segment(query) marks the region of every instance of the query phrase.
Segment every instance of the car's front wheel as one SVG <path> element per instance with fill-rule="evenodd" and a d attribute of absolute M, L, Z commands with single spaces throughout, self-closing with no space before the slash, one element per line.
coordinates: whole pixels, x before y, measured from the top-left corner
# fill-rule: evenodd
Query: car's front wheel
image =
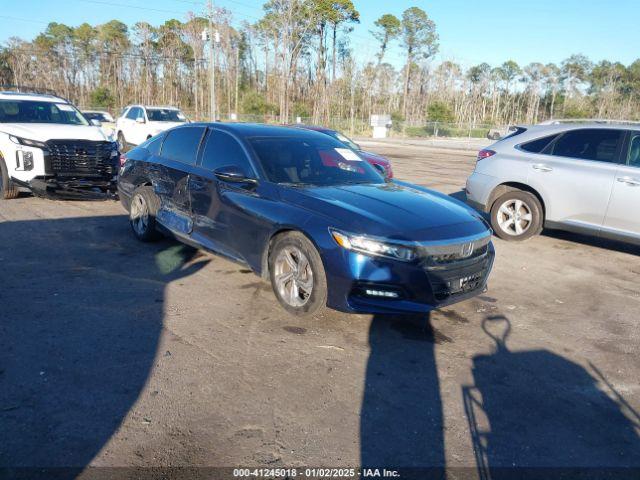
<path fill-rule="evenodd" d="M 147 186 L 143 186 L 136 189 L 132 195 L 129 207 L 129 217 L 132 230 L 135 236 L 140 240 L 146 242 L 157 240 L 161 235 L 156 228 L 156 215 L 158 211 L 160 203 L 152 187 Z"/>
<path fill-rule="evenodd" d="M 321 258 L 316 248 L 306 236 L 298 232 L 287 232 L 276 237 L 270 249 L 269 258 L 269 272 L 273 290 L 281 305 L 289 312 L 298 316 L 304 316 L 316 313 L 326 306 L 327 296 L 327 285 L 325 272 Z"/>
<path fill-rule="evenodd" d="M 494 203 L 491 210 L 491 224 L 494 231 L 498 237 L 508 241 L 522 241 L 540 233 L 543 225 L 543 211 L 541 203 L 536 196 L 529 192 L 517 190 L 513 190 L 506 193 L 499 197 Z"/>

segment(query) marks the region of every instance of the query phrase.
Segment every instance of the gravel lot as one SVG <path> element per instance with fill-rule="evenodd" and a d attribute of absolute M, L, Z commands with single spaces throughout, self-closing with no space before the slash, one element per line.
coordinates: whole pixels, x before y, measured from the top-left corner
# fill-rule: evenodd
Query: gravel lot
<path fill-rule="evenodd" d="M 117 202 L 54 202 L 26 196 L 0 203 L 0 467 L 35 466 L 355 466 L 359 465 L 451 467 L 450 478 L 499 477 L 500 467 L 525 466 L 640 467 L 640 281 L 639 249 L 568 234 L 550 233 L 521 245 L 496 240 L 497 258 L 487 294 L 421 318 L 397 318 L 333 313 L 307 320 L 290 317 L 279 307 L 268 285 L 239 265 L 165 240 L 149 246 L 132 238 L 123 209 Z M 474 152 L 378 143 L 370 148 L 393 159 L 396 177 L 450 193 L 459 192 L 474 164 Z"/>

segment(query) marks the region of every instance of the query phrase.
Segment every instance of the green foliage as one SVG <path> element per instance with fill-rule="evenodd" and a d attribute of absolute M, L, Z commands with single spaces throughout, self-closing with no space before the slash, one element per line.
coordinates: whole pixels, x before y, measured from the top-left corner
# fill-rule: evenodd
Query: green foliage
<path fill-rule="evenodd" d="M 108 88 L 104 87 L 99 87 L 90 92 L 90 104 L 92 107 L 113 108 L 116 103 L 116 99 Z"/>
<path fill-rule="evenodd" d="M 417 7 L 411 7 L 404 11 L 402 15 L 402 37 L 404 46 L 407 51 L 409 60 L 417 56 L 426 59 L 432 57 L 438 50 L 438 37 L 435 24 L 428 16 L 425 11 Z"/>
<path fill-rule="evenodd" d="M 401 21 L 395 16 L 391 14 L 385 14 L 373 23 L 377 28 L 377 30 L 371 32 L 373 36 L 377 39 L 380 44 L 380 51 L 377 55 L 379 64 L 382 60 L 390 42 L 396 39 L 400 35 L 402 28 Z"/>
<path fill-rule="evenodd" d="M 266 101 L 263 95 L 255 91 L 246 92 L 242 99 L 241 106 L 242 112 L 245 114 L 265 114 L 269 113 L 274 114 L 278 114 L 278 108 L 277 106 Z"/>
<path fill-rule="evenodd" d="M 455 121 L 454 116 L 449 106 L 444 102 L 440 101 L 436 101 L 429 104 L 427 108 L 427 117 L 429 121 L 438 122 L 443 122 L 447 123 Z"/>
<path fill-rule="evenodd" d="M 308 106 L 308 105 L 303 102 L 295 102 L 292 108 L 292 112 L 293 116 L 298 117 L 296 116 L 304 117 L 302 118 L 311 116 L 310 110 Z"/>
<path fill-rule="evenodd" d="M 574 102 L 568 102 L 565 108 L 564 117 L 569 118 L 590 118 L 593 114 L 592 110 L 589 106 L 583 105 L 578 104 Z"/>

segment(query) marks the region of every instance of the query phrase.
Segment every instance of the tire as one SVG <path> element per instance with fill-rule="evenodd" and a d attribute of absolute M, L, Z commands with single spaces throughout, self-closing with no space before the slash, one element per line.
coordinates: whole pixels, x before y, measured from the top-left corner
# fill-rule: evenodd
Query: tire
<path fill-rule="evenodd" d="M 507 241 L 523 241 L 539 234 L 542 230 L 544 219 L 543 209 L 541 204 L 537 197 L 529 192 L 518 190 L 514 190 L 506 193 L 499 197 L 493 204 L 491 211 L 491 225 L 496 235 L 500 238 Z"/>
<path fill-rule="evenodd" d="M 0 199 L 13 199 L 17 198 L 19 194 L 19 190 L 13 183 L 8 175 L 8 171 L 6 165 L 2 156 L 0 156 Z"/>
<path fill-rule="evenodd" d="M 296 316 L 309 316 L 326 309 L 327 293 L 327 286 L 326 277 L 321 257 L 313 244 L 306 236 L 299 232 L 287 232 L 276 237 L 273 241 L 269 253 L 268 263 L 269 267 L 269 273 L 273 290 L 276 297 L 285 310 Z M 289 275 L 291 280 L 282 280 Z M 298 269 L 302 263 L 302 269 Z"/>
<path fill-rule="evenodd" d="M 127 144 L 126 140 L 122 131 L 119 131 L 117 135 L 117 139 L 119 148 L 121 152 L 126 152 L 127 150 Z"/>
<path fill-rule="evenodd" d="M 160 202 L 152 187 L 147 186 L 143 186 L 136 189 L 132 195 L 129 207 L 129 219 L 132 230 L 136 238 L 144 242 L 151 242 L 163 237 L 156 227 L 156 216 L 160 206 Z"/>

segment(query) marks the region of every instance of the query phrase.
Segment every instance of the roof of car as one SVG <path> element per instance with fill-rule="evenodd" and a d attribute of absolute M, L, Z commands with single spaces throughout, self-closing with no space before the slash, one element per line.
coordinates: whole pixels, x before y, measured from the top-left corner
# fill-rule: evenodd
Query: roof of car
<path fill-rule="evenodd" d="M 290 124 L 289 127 L 300 128 L 300 129 L 311 130 L 325 133 L 330 132 L 334 132 L 336 131 L 323 126 L 310 125 L 304 124 Z"/>
<path fill-rule="evenodd" d="M 44 94 L 26 93 L 10 91 L 0 91 L 0 99 L 11 100 L 16 100 L 39 101 L 61 103 L 69 103 L 66 99 L 52 95 L 48 94 Z"/>
<path fill-rule="evenodd" d="M 130 104 L 123 108 L 138 107 L 148 109 L 156 109 L 175 110 L 180 110 L 180 108 L 175 106 L 159 105 L 150 105 L 134 104 Z"/>
<path fill-rule="evenodd" d="M 533 125 L 518 125 L 518 127 L 524 128 L 529 132 L 561 132 L 566 130 L 579 129 L 590 129 L 595 128 L 599 129 L 630 130 L 640 130 L 640 124 L 636 123 L 614 122 L 606 122 L 591 121 L 589 122 L 571 122 L 545 123 Z"/>
<path fill-rule="evenodd" d="M 297 137 L 322 136 L 323 139 L 327 137 L 323 134 L 309 129 L 295 128 L 284 125 L 272 125 L 252 123 L 212 122 L 189 123 L 189 125 L 203 125 L 210 126 L 234 133 L 239 136 L 246 137 L 266 136 Z"/>

